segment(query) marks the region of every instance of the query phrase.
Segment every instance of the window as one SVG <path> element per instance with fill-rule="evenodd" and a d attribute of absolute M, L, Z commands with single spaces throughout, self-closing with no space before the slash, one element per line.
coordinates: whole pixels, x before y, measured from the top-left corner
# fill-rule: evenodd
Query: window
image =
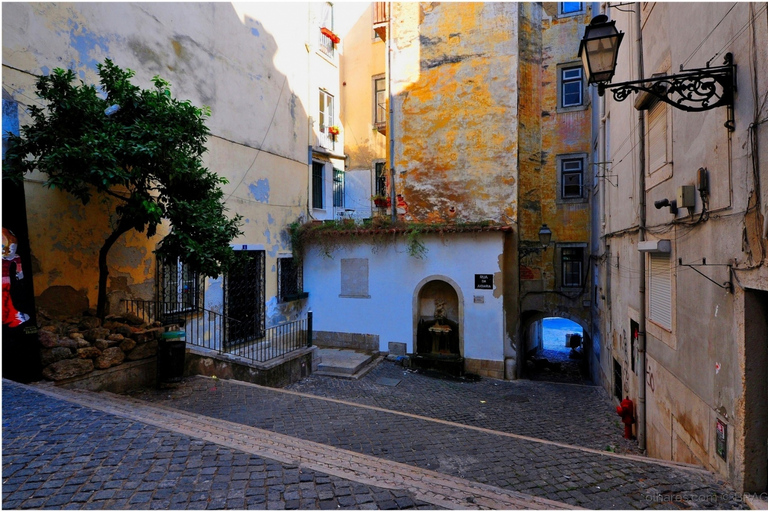
<path fill-rule="evenodd" d="M 662 101 L 658 101 L 647 111 L 647 146 L 648 172 L 652 173 L 662 168 L 668 161 L 667 111 L 667 104 Z"/>
<path fill-rule="evenodd" d="M 671 293 L 672 289 L 670 259 L 670 255 L 666 253 L 650 253 L 649 300 L 649 319 L 668 330 L 672 330 L 672 306 Z"/>
<path fill-rule="evenodd" d="M 320 209 L 324 208 L 323 194 L 324 192 L 324 171 L 325 165 L 320 162 L 312 162 L 312 207 L 316 209 Z"/>
<path fill-rule="evenodd" d="M 574 67 L 570 68 L 560 68 L 560 106 L 564 108 L 580 106 L 584 105 L 583 96 L 583 75 L 581 67 Z"/>
<path fill-rule="evenodd" d="M 333 170 L 333 206 L 343 208 L 345 205 L 345 172 L 339 169 L 335 168 Z"/>
<path fill-rule="evenodd" d="M 584 197 L 584 160 L 581 158 L 569 158 L 560 160 L 560 197 L 563 199 L 580 199 Z"/>
<path fill-rule="evenodd" d="M 318 116 L 320 135 L 319 142 L 322 147 L 330 149 L 334 149 L 335 140 L 329 132 L 329 128 L 334 125 L 334 97 L 324 90 L 319 90 Z"/>
<path fill-rule="evenodd" d="M 386 162 L 375 162 L 375 195 L 382 196 L 388 196 L 387 186 L 386 167 Z"/>
<path fill-rule="evenodd" d="M 202 288 L 200 276 L 191 270 L 187 264 L 178 259 L 173 264 L 163 264 L 158 261 L 159 300 L 163 305 L 163 312 L 172 313 L 196 310 L 201 302 L 200 297 Z"/>
<path fill-rule="evenodd" d="M 579 13 L 583 11 L 583 2 L 559 2 L 560 12 L 561 15 L 570 15 Z"/>
<path fill-rule="evenodd" d="M 301 265 L 296 263 L 293 257 L 284 257 L 277 260 L 278 280 L 278 297 L 280 302 L 288 302 L 302 298 L 303 292 L 303 274 Z"/>
<path fill-rule="evenodd" d="M 333 31 L 333 5 L 327 2 L 320 6 L 319 21 L 320 29 L 324 28 Z M 334 57 L 335 46 L 332 39 L 321 31 L 319 34 L 319 46 L 321 51 L 330 57 Z"/>
<path fill-rule="evenodd" d="M 386 82 L 385 77 L 376 77 L 374 80 L 374 124 L 378 126 L 386 124 L 386 106 L 387 102 L 386 89 Z"/>
<path fill-rule="evenodd" d="M 584 249 L 581 247 L 563 247 L 561 251 L 562 277 L 562 287 L 582 287 L 583 271 L 582 273 L 584 254 Z"/>

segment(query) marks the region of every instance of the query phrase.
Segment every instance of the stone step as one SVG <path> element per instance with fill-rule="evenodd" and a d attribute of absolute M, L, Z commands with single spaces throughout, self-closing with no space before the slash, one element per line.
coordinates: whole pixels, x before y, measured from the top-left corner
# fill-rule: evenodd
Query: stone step
<path fill-rule="evenodd" d="M 346 378 L 357 378 L 368 371 L 372 367 L 382 359 L 377 355 L 350 349 L 330 348 L 319 348 L 317 354 L 320 360 L 318 368 L 314 373 L 318 375 L 322 375 Z"/>

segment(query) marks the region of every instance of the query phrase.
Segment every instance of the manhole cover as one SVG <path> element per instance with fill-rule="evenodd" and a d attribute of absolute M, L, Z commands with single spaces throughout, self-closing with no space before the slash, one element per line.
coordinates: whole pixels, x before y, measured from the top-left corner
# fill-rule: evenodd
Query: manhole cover
<path fill-rule="evenodd" d="M 381 385 L 393 387 L 398 385 L 401 380 L 402 379 L 387 378 L 381 377 L 383 378 L 379 378 L 374 382 Z"/>

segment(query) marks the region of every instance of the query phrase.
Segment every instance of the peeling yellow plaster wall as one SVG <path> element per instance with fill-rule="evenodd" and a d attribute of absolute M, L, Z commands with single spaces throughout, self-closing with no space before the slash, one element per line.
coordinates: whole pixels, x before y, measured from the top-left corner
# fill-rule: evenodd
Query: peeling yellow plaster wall
<path fill-rule="evenodd" d="M 395 82 L 395 166 L 398 172 L 398 191 L 407 200 L 409 219 L 424 221 L 468 221 L 491 220 L 510 224 L 516 220 L 517 174 L 517 3 L 424 3 L 419 4 L 393 4 L 393 53 L 392 75 Z"/>
<path fill-rule="evenodd" d="M 97 83 L 96 64 L 109 57 L 118 65 L 136 70 L 135 84 L 148 88 L 155 73 L 170 81 L 175 96 L 212 109 L 206 166 L 230 180 L 225 192 L 230 216 L 239 213 L 245 217 L 244 235 L 234 242 L 263 245 L 267 253 L 266 299 L 277 293 L 276 256 L 291 251 L 286 228 L 306 211 L 308 179 L 307 156 L 309 94 L 316 98 L 316 90 L 308 92 L 307 52 L 302 41 L 296 44 L 296 34 L 308 33 L 306 4 L 301 7 L 303 14 L 297 14 L 297 4 L 138 4 L 122 3 L 40 4 L 18 3 L 3 5 L 3 98 L 17 101 L 21 114 L 25 106 L 36 101 L 34 84 L 37 76 L 50 73 L 55 67 L 71 67 L 85 83 Z M 42 176 L 32 174 L 25 185 L 35 290 L 38 297 L 52 286 L 68 286 L 84 291 L 92 307 L 97 297 L 97 253 L 109 231 L 110 211 L 97 195 L 85 208 L 64 192 L 48 190 L 41 186 Z M 167 231 L 161 230 L 150 241 L 143 233 L 130 232 L 120 238 L 109 254 L 110 276 L 108 287 L 118 297 L 154 298 L 155 256 L 151 253 Z M 289 27 L 284 21 L 289 16 L 294 18 Z M 21 125 L 29 121 L 20 114 Z"/>

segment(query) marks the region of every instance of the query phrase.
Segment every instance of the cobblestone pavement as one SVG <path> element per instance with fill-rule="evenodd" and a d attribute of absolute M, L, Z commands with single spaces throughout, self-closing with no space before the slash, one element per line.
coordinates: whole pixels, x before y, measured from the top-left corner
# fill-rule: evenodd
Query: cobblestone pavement
<path fill-rule="evenodd" d="M 394 363 L 385 361 L 360 380 L 334 379 L 313 375 L 287 388 L 295 391 L 344 400 L 503 432 L 509 432 L 546 440 L 602 450 L 608 449 L 621 453 L 639 453 L 636 442 L 623 439 L 623 426 L 607 393 L 600 387 L 563 384 L 527 380 L 503 381 L 488 379 L 472 382 L 434 378 L 408 370 Z M 377 384 L 382 379 L 396 379 L 401 381 L 394 387 Z"/>
<path fill-rule="evenodd" d="M 532 382 L 502 382 L 487 380 L 471 383 L 434 379 L 402 370 L 394 364 L 386 363 L 357 382 L 314 377 L 293 386 L 291 390 L 278 390 L 240 383 L 199 378 L 189 379 L 176 390 L 141 394 L 143 400 L 158 401 L 178 409 L 217 418 L 472 481 L 590 509 L 747 508 L 731 488 L 710 473 L 682 465 L 591 449 L 590 436 L 608 436 L 604 418 L 612 407 L 599 388 Z M 382 377 L 402 379 L 395 387 L 375 383 Z M 316 396 L 296 392 L 312 391 Z"/>
<path fill-rule="evenodd" d="M 32 388 L 3 380 L 2 393 L 2 508 L 7 509 L 273 509 L 437 509 L 435 504 L 416 500 L 412 493 L 399 489 L 387 489 L 329 475 L 292 464 L 281 463 L 137 421 L 133 421 L 39 393 Z"/>

